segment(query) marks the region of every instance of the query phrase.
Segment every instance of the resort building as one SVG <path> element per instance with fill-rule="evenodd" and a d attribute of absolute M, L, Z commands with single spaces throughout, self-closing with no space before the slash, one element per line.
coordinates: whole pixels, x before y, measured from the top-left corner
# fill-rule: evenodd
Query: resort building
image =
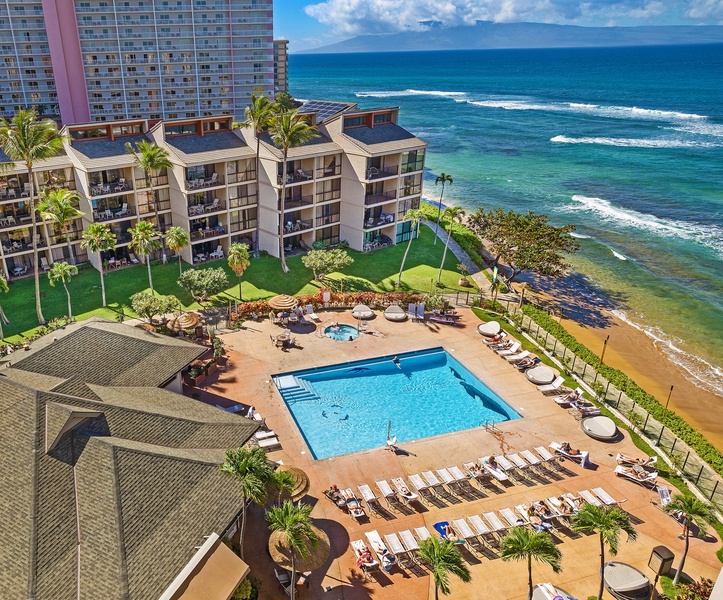
<path fill-rule="evenodd" d="M 274 86 L 275 92 L 283 92 L 288 93 L 288 45 L 289 41 L 285 39 L 278 39 L 273 41 L 274 51 Z"/>
<path fill-rule="evenodd" d="M 227 600 L 248 572 L 248 567 L 220 540 L 233 536 L 241 509 L 240 483 L 219 470 L 227 449 L 240 447 L 250 439 L 257 427 L 253 422 L 181 395 L 180 371 L 207 350 L 201 346 L 93 317 L 81 324 L 70 325 L 35 342 L 32 349 L 0 370 L 0 403 L 4 417 L 0 422 L 0 458 L 3 483 L 0 489 L 0 528 L 4 542 L 0 585 L 4 597 L 56 600 L 75 598 L 131 599 L 143 598 Z"/>
<path fill-rule="evenodd" d="M 10 117 L 20 108 L 33 105 L 40 108 L 43 114 L 67 124 L 144 118 L 151 120 L 185 118 L 222 114 L 241 116 L 252 94 L 273 96 L 273 0 L 193 0 L 175 1 L 163 0 L 43 1 L 21 0 L 0 5 L 0 46 L 3 58 L 0 64 L 0 116 Z"/>
<path fill-rule="evenodd" d="M 266 134 L 261 135 L 260 172 L 256 173 L 254 130 L 247 128 L 233 129 L 233 117 L 223 116 L 151 122 L 141 119 L 65 126 L 65 154 L 35 165 L 35 192 L 55 187 L 77 189 L 83 216 L 69 227 L 70 246 L 77 262 L 90 261 L 94 267 L 130 264 L 137 260 L 127 248 L 131 240 L 128 230 L 143 219 L 157 224 L 162 231 L 176 225 L 189 231 L 191 244 L 180 253 L 183 260 L 191 264 L 225 257 L 229 245 L 237 241 L 279 257 L 281 238 L 288 253 L 305 252 L 316 242 L 329 246 L 346 240 L 352 249 L 362 251 L 406 241 L 413 233 L 405 212 L 420 205 L 426 144 L 397 124 L 399 108 L 359 109 L 354 103 L 308 102 L 300 109 L 320 129 L 320 137 L 289 151 L 286 186 L 282 183 L 283 155 Z M 8 277 L 32 273 L 32 246 L 29 206 L 29 184 L 23 165 L 18 163 L 11 174 L 0 175 L 0 270 Z M 125 146 L 142 140 L 153 142 L 167 150 L 173 166 L 148 180 Z M 65 233 L 42 221 L 38 226 L 39 266 L 46 271 L 53 262 L 70 259 Z M 90 256 L 80 248 L 82 230 L 92 223 L 106 223 L 116 235 L 116 251 Z M 164 251 L 160 250 L 151 257 L 158 260 Z M 285 186 L 285 197 L 282 211 L 281 194 Z M 0 152 L 0 163 L 9 161 Z"/>

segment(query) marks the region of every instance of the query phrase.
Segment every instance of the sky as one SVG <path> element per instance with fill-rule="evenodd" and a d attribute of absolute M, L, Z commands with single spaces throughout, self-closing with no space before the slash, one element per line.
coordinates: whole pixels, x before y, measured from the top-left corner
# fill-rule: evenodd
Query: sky
<path fill-rule="evenodd" d="M 447 26 L 473 24 L 477 20 L 500 22 L 517 22 L 521 21 L 589 26 L 682 25 L 723 25 L 723 0 L 315 0 L 275 0 L 275 37 L 290 39 L 290 52 L 297 52 L 341 41 L 357 35 L 375 33 L 390 33 L 420 28 L 419 22 L 437 21 Z"/>

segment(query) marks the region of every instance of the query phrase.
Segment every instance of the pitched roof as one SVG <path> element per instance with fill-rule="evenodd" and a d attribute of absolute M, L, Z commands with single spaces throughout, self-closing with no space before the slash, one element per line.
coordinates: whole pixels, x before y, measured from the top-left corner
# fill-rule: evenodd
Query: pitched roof
<path fill-rule="evenodd" d="M 255 157 L 255 152 L 245 144 L 244 140 L 232 132 L 228 131 L 219 131 L 206 134 L 202 136 L 194 134 L 188 135 L 170 136 L 165 141 L 171 152 L 175 155 L 186 165 L 196 165 Z"/>
<path fill-rule="evenodd" d="M 71 142 L 70 146 L 72 154 L 87 171 L 132 166 L 135 160 L 134 156 L 126 151 L 125 146 L 128 142 L 135 144 L 141 140 L 150 141 L 150 138 L 143 134 L 128 136 L 123 136 L 114 140 L 106 139 L 91 139 Z"/>
<path fill-rule="evenodd" d="M 290 148 L 288 152 L 288 159 L 291 160 L 296 158 L 312 156 L 319 156 L 334 153 L 338 153 L 342 151 L 342 147 L 321 133 L 319 136 L 300 146 Z M 283 150 L 275 145 L 266 131 L 260 135 L 261 144 L 279 160 L 283 160 Z"/>
<path fill-rule="evenodd" d="M 258 426 L 252 421 L 157 387 L 156 381 L 165 380 L 163 370 L 198 355 L 199 350 L 187 342 L 157 336 L 123 325 L 95 319 L 56 333 L 57 340 L 40 339 L 38 348 L 0 372 L 0 537 L 0 588 L 7 597 L 61 600 L 79 596 L 115 599 L 156 598 L 167 588 L 211 532 L 222 533 L 240 510 L 240 485 L 219 470 L 226 449 L 245 445 Z M 84 398 L 57 391 L 67 383 Z M 137 386 L 113 383 L 121 380 L 143 381 Z M 41 391 L 27 386 L 34 379 L 44 386 Z M 93 363 L 104 366 L 93 371 L 88 368 Z M 69 373 L 76 360 L 76 375 Z M 157 356 L 169 352 L 171 359 Z"/>
<path fill-rule="evenodd" d="M 420 147 L 426 147 L 426 143 L 403 128 L 393 123 L 377 124 L 372 128 L 362 126 L 344 130 L 343 134 L 368 155 L 381 154 Z"/>

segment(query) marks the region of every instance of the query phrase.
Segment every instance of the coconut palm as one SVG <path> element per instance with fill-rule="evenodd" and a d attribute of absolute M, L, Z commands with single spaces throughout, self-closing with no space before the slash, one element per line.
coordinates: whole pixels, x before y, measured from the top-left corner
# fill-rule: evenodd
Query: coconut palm
<path fill-rule="evenodd" d="M 241 515 L 240 548 L 241 558 L 244 558 L 244 536 L 245 532 L 247 504 L 251 501 L 260 505 L 267 500 L 269 484 L 274 481 L 274 471 L 266 457 L 266 453 L 263 449 L 258 447 L 250 449 L 242 447 L 235 450 L 227 450 L 224 463 L 220 467 L 221 471 L 233 477 L 239 482 L 241 489 Z"/>
<path fill-rule="evenodd" d="M 471 574 L 461 554 L 453 542 L 448 539 L 441 540 L 435 537 L 419 542 L 418 555 L 428 564 L 432 574 L 435 586 L 435 600 L 438 600 L 440 590 L 443 595 L 450 595 L 449 574 L 453 574 L 467 584 L 471 579 Z"/>
<path fill-rule="evenodd" d="M 27 171 L 31 224 L 31 241 L 33 248 L 33 266 L 35 285 L 35 297 L 36 311 L 38 323 L 42 324 L 46 322 L 42 312 L 38 260 L 36 211 L 34 185 L 35 184 L 34 167 L 36 162 L 54 157 L 63 149 L 63 137 L 59 132 L 55 123 L 49 119 L 38 119 L 38 114 L 34 108 L 18 110 L 10 121 L 0 117 L 0 147 L 11 161 L 23 163 Z"/>
<path fill-rule="evenodd" d="M 401 280 L 404 267 L 412 242 L 415 236 L 415 231 L 424 217 L 420 210 L 416 209 L 411 209 L 406 212 L 403 220 L 411 222 L 411 232 L 407 247 L 404 254 L 399 273 L 397 282 L 397 286 L 401 286 Z"/>
<path fill-rule="evenodd" d="M 0 340 L 4 339 L 3 325 L 9 324 L 9 320 L 7 318 L 1 305 L 0 306 Z M 9 287 L 7 281 L 4 277 L 0 277 L 0 293 L 9 293 Z"/>
<path fill-rule="evenodd" d="M 503 561 L 526 561 L 528 573 L 528 600 L 532 600 L 533 592 L 532 565 L 533 560 L 549 565 L 555 573 L 559 573 L 561 569 L 560 561 L 562 554 L 556 546 L 552 537 L 546 532 L 537 532 L 527 528 L 519 527 L 513 527 L 501 541 L 501 557 Z"/>
<path fill-rule="evenodd" d="M 168 231 L 166 238 L 166 243 L 171 251 L 178 253 L 179 274 L 182 274 L 182 267 L 181 250 L 189 245 L 190 241 L 189 235 L 187 230 L 181 227 L 173 226 Z"/>
<path fill-rule="evenodd" d="M 673 580 L 673 584 L 677 585 L 683 571 L 689 548 L 691 522 L 697 526 L 700 536 L 705 536 L 707 529 L 707 521 L 714 519 L 712 507 L 708 504 L 699 500 L 692 495 L 675 494 L 672 501 L 664 509 L 669 512 L 678 511 L 682 514 L 683 531 L 683 535 L 685 542 L 685 547 L 680 562 Z"/>
<path fill-rule="evenodd" d="M 273 103 L 266 96 L 257 96 L 252 93 L 251 100 L 251 104 L 246 107 L 244 114 L 245 120 L 241 123 L 234 123 L 233 127 L 236 128 L 244 126 L 249 127 L 254 129 L 256 141 L 255 168 L 257 183 L 259 178 L 260 168 L 260 137 L 263 131 L 269 126 L 274 107 Z M 257 219 L 255 255 L 258 257 L 259 250 L 260 224 L 260 220 Z"/>
<path fill-rule="evenodd" d="M 232 243 L 229 247 L 227 261 L 229 266 L 234 272 L 238 278 L 239 292 L 239 300 L 243 299 L 242 298 L 241 277 L 246 268 L 250 265 L 249 245 L 240 243 Z"/>
<path fill-rule="evenodd" d="M 437 223 L 435 233 L 434 242 L 435 246 L 439 232 L 439 228 L 442 206 L 442 201 L 446 183 L 447 184 L 453 185 L 453 179 L 451 175 L 445 173 L 441 173 L 435 180 L 435 185 L 442 184 L 438 207 Z"/>
<path fill-rule="evenodd" d="M 89 251 L 100 253 L 115 249 L 116 245 L 116 236 L 110 229 L 108 225 L 97 223 L 91 223 L 83 232 L 80 247 Z M 100 258 L 101 287 L 102 293 L 102 306 L 106 307 L 106 297 L 104 281 L 104 270 L 102 256 Z"/>
<path fill-rule="evenodd" d="M 78 268 L 66 262 L 55 262 L 52 266 L 48 273 L 50 285 L 55 287 L 56 283 L 61 281 L 67 295 L 68 311 L 68 317 L 72 317 L 71 297 L 67 285 L 71 281 L 72 277 L 78 273 Z"/>
<path fill-rule="evenodd" d="M 607 546 L 612 556 L 616 555 L 618 550 L 620 533 L 625 532 L 630 543 L 637 539 L 637 533 L 630 521 L 630 515 L 616 506 L 600 507 L 585 503 L 572 518 L 572 530 L 599 534 L 601 575 L 598 593 L 598 600 L 602 600 L 604 588 L 604 581 L 605 547 Z"/>
<path fill-rule="evenodd" d="M 291 565 L 290 598 L 294 600 L 295 594 L 295 557 L 305 558 L 310 555 L 311 547 L 318 546 L 318 537 L 312 527 L 310 515 L 313 506 L 300 503 L 296 505 L 287 499 L 281 506 L 272 507 L 268 510 L 267 519 L 269 523 L 269 530 L 283 532 L 285 540 L 291 551 Z"/>
<path fill-rule="evenodd" d="M 284 209 L 287 179 L 287 163 L 289 149 L 303 145 L 320 135 L 316 126 L 309 125 L 306 116 L 300 114 L 295 110 L 284 110 L 275 113 L 272 117 L 269 126 L 269 132 L 273 143 L 283 151 L 282 186 L 280 201 L 280 212 L 278 232 L 279 238 L 279 250 L 282 269 L 287 274 L 289 270 L 286 264 L 283 239 L 284 221 Z"/>
<path fill-rule="evenodd" d="M 40 194 L 41 201 L 38 207 L 38 211 L 42 219 L 47 222 L 53 224 L 54 228 L 61 231 L 65 234 L 68 252 L 69 264 L 76 265 L 76 259 L 71 245 L 70 234 L 71 227 L 75 220 L 86 214 L 78 209 L 78 205 L 80 200 L 80 196 L 76 190 L 62 189 L 51 189 Z"/>
<path fill-rule="evenodd" d="M 463 220 L 462 219 L 467 213 L 460 207 L 446 207 L 443 213 L 443 217 L 449 218 L 449 228 L 442 259 L 437 280 L 438 284 L 440 281 L 446 258 L 447 251 L 453 228 L 455 222 Z"/>
<path fill-rule="evenodd" d="M 135 228 L 129 228 L 128 232 L 131 236 L 131 240 L 129 247 L 143 257 L 147 265 L 150 290 L 153 296 L 155 292 L 153 286 L 150 261 L 150 256 L 152 252 L 157 250 L 161 247 L 161 243 L 156 236 L 156 229 L 147 221 L 139 221 Z"/>
<path fill-rule="evenodd" d="M 125 146 L 127 152 L 134 155 L 135 159 L 135 166 L 143 170 L 148 190 L 148 202 L 153 205 L 154 210 L 156 227 L 160 232 L 160 237 L 162 250 L 162 258 L 165 265 L 166 258 L 165 253 L 164 230 L 161 229 L 158 210 L 158 204 L 156 200 L 154 186 L 154 178 L 158 176 L 163 169 L 168 169 L 172 168 L 172 164 L 170 160 L 170 152 L 154 143 L 143 140 L 136 143 L 135 149 L 131 143 L 127 143 Z"/>

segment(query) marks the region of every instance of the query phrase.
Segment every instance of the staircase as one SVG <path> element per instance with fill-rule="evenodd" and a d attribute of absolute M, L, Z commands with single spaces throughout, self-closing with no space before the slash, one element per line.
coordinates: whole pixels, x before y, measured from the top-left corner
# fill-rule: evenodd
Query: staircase
<path fill-rule="evenodd" d="M 308 382 L 289 375 L 273 379 L 287 405 L 300 402 L 309 401 L 315 401 L 319 400 L 319 396 L 315 392 L 312 385 Z"/>

